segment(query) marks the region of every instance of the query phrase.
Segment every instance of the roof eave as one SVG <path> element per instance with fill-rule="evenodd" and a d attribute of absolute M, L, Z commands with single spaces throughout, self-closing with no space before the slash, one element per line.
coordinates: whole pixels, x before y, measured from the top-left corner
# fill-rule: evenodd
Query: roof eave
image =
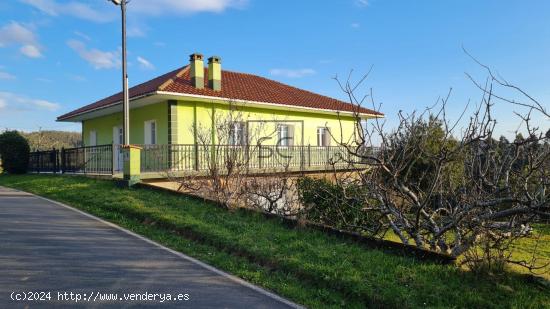
<path fill-rule="evenodd" d="M 261 106 L 266 106 L 278 108 L 290 108 L 306 112 L 311 112 L 336 115 L 341 115 L 371 118 L 384 118 L 384 114 L 378 113 L 366 113 L 354 111 L 346 111 L 314 108 L 285 104 L 237 99 L 200 95 L 179 93 L 166 91 L 155 91 L 131 98 L 130 101 L 134 101 L 146 97 L 156 95 L 165 96 L 182 97 L 206 99 L 244 104 L 249 104 Z M 77 113 L 72 115 L 66 114 L 57 118 L 56 122 L 77 122 L 81 120 L 73 120 L 77 117 L 92 112 L 122 104 L 121 100 L 107 105 Z"/>

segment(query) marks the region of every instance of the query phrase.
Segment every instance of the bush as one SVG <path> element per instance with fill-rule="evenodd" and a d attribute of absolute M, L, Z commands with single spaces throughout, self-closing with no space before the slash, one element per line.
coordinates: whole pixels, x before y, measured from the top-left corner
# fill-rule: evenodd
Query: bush
<path fill-rule="evenodd" d="M 2 169 L 9 174 L 22 174 L 27 172 L 28 163 L 29 161 L 30 148 L 26 139 L 16 131 L 6 131 L 0 135 L 0 154 Z"/>
<path fill-rule="evenodd" d="M 297 184 L 297 188 L 300 200 L 303 206 L 303 214 L 307 220 L 323 224 L 340 229 L 363 232 L 370 230 L 375 226 L 377 221 L 375 217 L 364 210 L 364 189 L 354 184 L 342 185 L 334 184 L 325 179 L 314 179 L 305 177 L 298 180 Z"/>

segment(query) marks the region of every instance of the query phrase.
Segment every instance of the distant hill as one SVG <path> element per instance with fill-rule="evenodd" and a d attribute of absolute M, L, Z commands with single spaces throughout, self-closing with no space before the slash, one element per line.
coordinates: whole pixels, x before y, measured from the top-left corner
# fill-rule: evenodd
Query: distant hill
<path fill-rule="evenodd" d="M 54 131 L 38 131 L 29 133 L 23 132 L 19 132 L 28 140 L 31 151 L 38 150 L 49 150 L 53 148 L 60 149 L 63 147 L 66 148 L 78 147 L 82 145 L 81 133 L 76 132 Z"/>

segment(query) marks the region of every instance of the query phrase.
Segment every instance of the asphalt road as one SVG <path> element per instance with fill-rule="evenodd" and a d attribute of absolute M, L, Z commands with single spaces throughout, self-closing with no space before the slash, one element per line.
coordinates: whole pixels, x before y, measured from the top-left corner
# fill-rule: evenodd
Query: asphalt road
<path fill-rule="evenodd" d="M 52 202 L 29 194 L 0 187 L 0 308 L 72 308 L 76 307 L 99 308 L 293 308 L 297 305 L 186 256 L 172 251 L 119 228 L 58 203 Z M 117 300 L 100 300 L 117 295 Z M 38 300 L 11 300 L 26 297 Z"/>

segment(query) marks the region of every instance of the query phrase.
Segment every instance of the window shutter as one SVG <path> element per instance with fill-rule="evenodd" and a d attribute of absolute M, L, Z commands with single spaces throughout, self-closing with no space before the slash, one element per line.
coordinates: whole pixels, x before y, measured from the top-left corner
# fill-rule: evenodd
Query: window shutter
<path fill-rule="evenodd" d="M 293 146 L 294 144 L 294 125 L 288 125 L 288 135 L 289 139 L 288 140 L 288 144 L 289 146 Z"/>
<path fill-rule="evenodd" d="M 97 144 L 97 132 L 95 131 L 90 131 L 90 142 L 89 140 L 90 146 L 96 146 Z"/>
<path fill-rule="evenodd" d="M 151 144 L 151 122 L 147 121 L 145 121 L 144 124 L 144 144 Z"/>
<path fill-rule="evenodd" d="M 240 137 L 239 135 L 240 141 L 240 145 L 247 145 L 248 143 L 248 135 L 247 137 L 248 132 L 246 130 L 246 126 L 244 122 L 239 122 L 240 130 Z"/>
<path fill-rule="evenodd" d="M 156 137 L 156 129 L 157 131 L 156 125 L 156 121 L 150 121 L 150 125 L 151 129 L 150 131 L 151 139 L 151 144 L 157 144 Z"/>
<path fill-rule="evenodd" d="M 330 132 L 330 128 L 326 127 L 327 128 L 324 128 L 323 142 L 323 146 L 330 146 L 331 138 Z"/>

